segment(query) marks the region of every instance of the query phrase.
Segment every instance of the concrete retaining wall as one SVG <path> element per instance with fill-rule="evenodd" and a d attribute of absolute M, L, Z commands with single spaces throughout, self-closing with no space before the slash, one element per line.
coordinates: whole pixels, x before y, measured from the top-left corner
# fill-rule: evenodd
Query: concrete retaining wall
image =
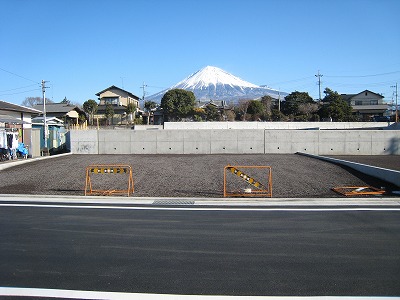
<path fill-rule="evenodd" d="M 250 154 L 279 153 L 283 154 L 301 152 L 320 155 L 400 155 L 400 131 L 394 130 L 387 131 L 381 130 L 331 130 L 327 131 L 315 130 L 265 130 L 261 129 L 247 130 L 243 129 L 197 130 L 148 130 L 144 131 L 128 130 L 114 130 L 73 130 L 68 133 L 71 152 L 78 154 L 225 154 Z"/>

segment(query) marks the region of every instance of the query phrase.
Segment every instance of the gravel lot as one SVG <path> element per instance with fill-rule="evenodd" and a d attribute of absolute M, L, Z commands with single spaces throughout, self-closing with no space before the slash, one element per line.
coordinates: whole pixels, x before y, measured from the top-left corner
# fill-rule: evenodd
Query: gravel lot
<path fill-rule="evenodd" d="M 291 154 L 286 155 L 276 154 L 245 155 L 70 155 L 37 161 L 17 166 L 1 171 L 2 179 L 0 183 L 1 194 L 77 195 L 84 195 L 85 179 L 85 170 L 88 165 L 95 164 L 127 164 L 132 166 L 135 191 L 134 196 L 145 197 L 223 197 L 223 187 L 224 167 L 228 165 L 256 166 L 261 165 L 272 167 L 273 197 L 279 198 L 288 197 L 292 198 L 307 197 L 342 197 L 330 189 L 337 186 L 354 186 L 369 185 L 391 189 L 389 184 L 330 163 L 299 155 Z M 119 175 L 106 175 L 102 174 L 92 178 L 93 184 L 101 183 L 101 188 Z M 126 188 L 126 176 L 118 181 L 123 182 Z"/>

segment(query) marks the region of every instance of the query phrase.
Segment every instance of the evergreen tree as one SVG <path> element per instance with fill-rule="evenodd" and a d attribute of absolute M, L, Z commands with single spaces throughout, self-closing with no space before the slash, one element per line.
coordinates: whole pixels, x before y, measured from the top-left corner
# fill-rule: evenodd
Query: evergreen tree
<path fill-rule="evenodd" d="M 194 108 L 195 104 L 195 96 L 193 92 L 180 89 L 172 89 L 165 93 L 161 100 L 161 104 L 160 106 L 163 110 L 166 117 L 170 120 L 181 120 L 191 114 Z"/>
<path fill-rule="evenodd" d="M 324 119 L 330 118 L 334 121 L 339 122 L 350 121 L 354 120 L 354 116 L 352 114 L 352 108 L 347 102 L 342 99 L 341 95 L 334 91 L 328 88 L 324 90 L 325 96 L 322 101 L 322 106 L 318 113 L 321 119 L 326 118 Z"/>
<path fill-rule="evenodd" d="M 96 113 L 98 109 L 98 105 L 96 101 L 91 99 L 89 99 L 83 103 L 83 109 L 89 116 L 91 126 L 92 125 L 93 125 L 94 114 Z"/>

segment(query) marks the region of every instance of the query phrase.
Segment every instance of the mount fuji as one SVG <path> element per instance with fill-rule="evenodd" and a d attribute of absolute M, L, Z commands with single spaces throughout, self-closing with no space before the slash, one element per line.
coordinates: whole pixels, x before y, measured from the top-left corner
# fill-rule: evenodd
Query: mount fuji
<path fill-rule="evenodd" d="M 288 93 L 283 93 L 265 86 L 259 86 L 243 80 L 219 68 L 211 66 L 206 66 L 169 88 L 146 98 L 148 100 L 156 102 L 160 102 L 164 94 L 171 89 L 182 89 L 192 91 L 198 101 L 215 100 L 223 100 L 227 102 L 236 102 L 241 99 L 257 99 L 267 95 L 273 98 L 278 99 L 280 93 L 281 100 Z"/>

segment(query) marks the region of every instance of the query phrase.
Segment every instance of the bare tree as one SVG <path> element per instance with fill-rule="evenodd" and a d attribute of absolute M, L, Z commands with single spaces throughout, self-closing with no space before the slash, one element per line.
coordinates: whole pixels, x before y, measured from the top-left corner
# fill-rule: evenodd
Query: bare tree
<path fill-rule="evenodd" d="M 250 102 L 250 100 L 246 99 L 241 99 L 240 101 L 239 99 L 238 106 L 239 110 L 242 115 L 242 121 L 244 121 L 246 120 L 246 116 L 247 112 Z"/>
<path fill-rule="evenodd" d="M 32 106 L 43 104 L 43 98 L 41 97 L 27 97 L 22 103 L 23 106 L 30 107 L 34 107 Z M 53 101 L 47 98 L 46 99 L 46 103 L 54 103 Z"/>

